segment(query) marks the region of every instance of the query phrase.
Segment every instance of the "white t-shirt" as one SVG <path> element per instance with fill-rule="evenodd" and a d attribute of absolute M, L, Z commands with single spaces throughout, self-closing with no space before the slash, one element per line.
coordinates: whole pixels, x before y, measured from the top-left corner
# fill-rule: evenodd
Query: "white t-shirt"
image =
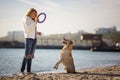
<path fill-rule="evenodd" d="M 36 25 L 37 27 L 37 22 L 36 22 L 33 20 L 31 20 L 33 19 L 28 16 L 25 16 L 23 19 L 24 30 L 24 34 L 25 38 L 30 38 L 35 39 L 36 37 L 37 32 L 37 28 Z"/>

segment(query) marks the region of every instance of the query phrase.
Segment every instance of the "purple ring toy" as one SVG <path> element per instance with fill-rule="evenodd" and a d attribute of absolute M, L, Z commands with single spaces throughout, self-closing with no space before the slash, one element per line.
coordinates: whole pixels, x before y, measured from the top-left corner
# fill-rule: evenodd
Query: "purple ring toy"
<path fill-rule="evenodd" d="M 38 23 L 43 23 L 46 19 L 46 14 L 45 13 L 41 13 L 39 14 L 37 19 Z M 40 22 L 39 17 L 42 15 L 44 15 L 44 19 L 41 21 Z"/>

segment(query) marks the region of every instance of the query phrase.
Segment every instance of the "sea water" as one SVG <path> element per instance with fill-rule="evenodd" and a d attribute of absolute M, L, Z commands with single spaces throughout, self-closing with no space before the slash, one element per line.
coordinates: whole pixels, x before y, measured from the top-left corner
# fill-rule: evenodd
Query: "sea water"
<path fill-rule="evenodd" d="M 75 65 L 76 70 L 78 70 L 88 68 L 92 68 L 108 66 L 116 65 L 120 63 L 120 52 L 93 52 L 89 50 L 73 50 L 72 53 Z M 53 69 L 53 67 L 55 64 L 59 59 L 59 51 L 61 50 L 57 49 L 36 49 L 35 53 L 35 57 L 32 61 L 32 65 L 31 70 L 33 72 L 40 73 L 59 72 L 63 72 L 64 70 L 62 66 L 63 65 L 60 65 L 58 70 Z M 0 76 L 7 75 L 18 74 L 20 71 L 21 66 L 24 54 L 25 49 L 15 49 L 1 48 L 0 51 Z M 26 70 L 25 71 L 26 73 Z"/>

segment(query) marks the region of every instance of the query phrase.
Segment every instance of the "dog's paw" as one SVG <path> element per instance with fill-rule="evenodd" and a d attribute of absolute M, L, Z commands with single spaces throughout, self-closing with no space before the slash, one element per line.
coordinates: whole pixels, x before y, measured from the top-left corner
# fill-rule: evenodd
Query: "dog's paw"
<path fill-rule="evenodd" d="M 55 66 L 53 68 L 57 70 L 59 68 Z"/>

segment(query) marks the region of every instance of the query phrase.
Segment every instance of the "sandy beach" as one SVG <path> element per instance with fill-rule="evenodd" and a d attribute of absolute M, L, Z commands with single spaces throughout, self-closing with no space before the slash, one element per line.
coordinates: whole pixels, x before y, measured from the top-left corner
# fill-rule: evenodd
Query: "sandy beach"
<path fill-rule="evenodd" d="M 116 65 L 112 66 L 99 68 L 95 68 L 87 69 L 77 70 L 76 73 L 63 73 L 65 72 L 61 73 L 38 73 L 28 74 L 30 75 L 25 74 L 24 76 L 19 76 L 16 74 L 15 74 L 11 76 L 2 76 L 1 75 L 0 80 L 120 80 L 120 65 Z"/>

